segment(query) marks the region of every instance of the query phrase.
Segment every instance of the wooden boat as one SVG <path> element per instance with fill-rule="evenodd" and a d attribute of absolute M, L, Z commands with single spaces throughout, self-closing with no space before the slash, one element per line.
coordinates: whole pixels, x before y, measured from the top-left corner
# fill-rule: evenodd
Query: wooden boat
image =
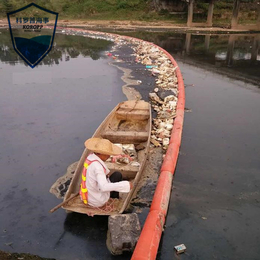
<path fill-rule="evenodd" d="M 123 174 L 123 179 L 133 182 L 134 188 L 128 193 L 120 193 L 120 199 L 110 199 L 105 207 L 99 208 L 95 208 L 84 204 L 81 200 L 79 194 L 78 196 L 81 179 L 82 171 L 84 162 L 90 151 L 87 149 L 84 150 L 76 169 L 68 190 L 64 198 L 64 202 L 74 196 L 75 197 L 62 206 L 69 212 L 76 212 L 91 215 L 110 215 L 123 213 L 129 204 L 143 171 L 146 161 L 150 142 L 151 128 L 151 108 L 150 104 L 142 100 L 134 101 L 126 101 L 118 104 L 105 119 L 94 133 L 93 137 L 97 137 L 109 139 L 112 143 L 128 144 L 141 145 L 144 149 L 137 151 L 137 155 L 136 159 L 139 164 L 139 166 L 128 164 L 121 164 L 109 162 L 106 162 L 107 167 L 109 168 L 111 173 L 115 171 L 119 171 Z"/>

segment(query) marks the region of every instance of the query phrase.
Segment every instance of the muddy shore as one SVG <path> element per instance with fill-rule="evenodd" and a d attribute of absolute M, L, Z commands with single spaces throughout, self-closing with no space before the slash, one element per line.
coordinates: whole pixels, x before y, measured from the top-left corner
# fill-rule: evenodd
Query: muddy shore
<path fill-rule="evenodd" d="M 14 253 L 9 253 L 1 251 L 0 252 L 0 259 L 3 260 L 53 260 L 55 259 L 46 258 L 42 258 L 38 256 L 28 254 L 20 253 L 22 254 Z"/>
<path fill-rule="evenodd" d="M 243 33 L 251 33 L 260 32 L 260 30 L 250 30 L 246 28 L 246 24 L 243 29 L 233 29 L 221 27 L 189 27 L 185 24 L 177 24 L 170 21 L 159 21 L 155 22 L 139 21 L 119 21 L 115 20 L 111 21 L 103 20 L 80 20 L 75 19 L 71 20 L 58 20 L 57 27 L 74 28 L 80 28 L 93 30 L 112 31 L 154 31 L 181 32 L 185 32 L 208 33 L 228 33 L 232 34 Z M 7 19 L 0 19 L 0 27 L 8 27 L 8 23 Z M 53 25 L 55 21 L 50 21 L 49 25 Z"/>

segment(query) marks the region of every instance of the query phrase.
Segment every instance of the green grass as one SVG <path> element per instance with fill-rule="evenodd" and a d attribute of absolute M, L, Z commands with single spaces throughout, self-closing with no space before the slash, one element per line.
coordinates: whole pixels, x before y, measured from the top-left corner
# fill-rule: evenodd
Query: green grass
<path fill-rule="evenodd" d="M 152 4 L 153 0 L 72 0 L 0 0 L 0 17 L 6 17 L 6 13 L 20 8 L 32 2 L 34 2 L 43 7 L 59 13 L 59 19 L 67 19 L 71 20 L 75 19 L 84 20 L 128 20 L 151 21 L 170 21 L 173 23 L 186 23 L 186 16 L 175 15 L 171 15 L 168 10 L 162 10 L 156 13 L 152 8 Z M 221 0 L 215 1 L 214 14 L 214 24 L 227 24 L 231 22 L 225 20 L 230 17 L 233 6 L 233 0 Z M 207 14 L 208 4 L 201 0 L 196 0 L 194 19 L 194 23 L 200 21 L 205 22 Z M 247 14 L 240 20 L 244 23 L 243 19 L 247 22 L 251 23 L 255 18 L 251 10 L 255 9 L 254 0 L 243 0 L 243 2 L 247 1 L 249 3 L 245 11 L 245 4 L 243 4 L 243 11 Z M 30 16 L 34 14 L 27 11 L 26 15 Z M 195 13 L 199 11 L 199 15 Z"/>
<path fill-rule="evenodd" d="M 43 7 L 59 13 L 63 17 L 67 17 L 79 19 L 82 18 L 89 18 L 98 16 L 103 17 L 118 17 L 123 18 L 125 13 L 127 17 L 128 16 L 136 15 L 139 17 L 146 14 L 150 8 L 150 4 L 152 0 L 73 0 L 75 1 L 67 0 L 39 0 L 35 1 L 23 0 L 0 0 L 0 13 L 2 16 L 11 11 L 23 7 L 31 2 L 34 2 Z"/>

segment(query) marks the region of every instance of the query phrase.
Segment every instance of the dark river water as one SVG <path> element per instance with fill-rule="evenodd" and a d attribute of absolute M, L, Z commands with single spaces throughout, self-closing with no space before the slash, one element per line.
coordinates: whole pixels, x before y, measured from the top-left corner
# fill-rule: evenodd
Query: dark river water
<path fill-rule="evenodd" d="M 64 174 L 68 165 L 78 160 L 83 150 L 83 143 L 94 131 L 111 109 L 119 102 L 126 99 L 121 90 L 123 83 L 121 79 L 122 72 L 111 66 L 104 52 L 112 46 L 110 42 L 79 37 L 55 34 L 55 46 L 42 63 L 32 70 L 21 61 L 13 50 L 8 30 L 0 30 L 0 164 L 1 168 L 0 197 L 0 249 L 11 252 L 27 252 L 45 257 L 53 257 L 61 260 L 80 259 L 130 259 L 129 255 L 118 257 L 111 256 L 105 246 L 107 223 L 107 218 L 101 217 L 90 218 L 79 214 L 67 215 L 62 209 L 51 215 L 47 211 L 59 202 L 48 190 L 58 177 Z M 254 34 L 244 35 L 215 35 L 211 36 L 167 33 L 153 33 L 137 32 L 128 34 L 154 42 L 169 51 L 176 59 L 182 71 L 186 88 L 186 107 L 193 111 L 185 114 L 185 120 L 181 151 L 177 167 L 166 225 L 159 250 L 158 260 L 179 259 L 174 252 L 173 246 L 183 243 L 187 246 L 187 252 L 181 259 L 259 259 L 260 200 L 259 192 L 260 182 L 260 122 L 259 118 L 260 104 L 260 71 L 259 36 Z"/>

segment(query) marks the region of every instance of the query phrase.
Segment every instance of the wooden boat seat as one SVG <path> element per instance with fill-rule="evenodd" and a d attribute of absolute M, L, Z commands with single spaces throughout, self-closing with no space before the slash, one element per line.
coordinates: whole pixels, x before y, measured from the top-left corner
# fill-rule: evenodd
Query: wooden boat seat
<path fill-rule="evenodd" d="M 138 144 L 142 142 L 144 142 L 148 140 L 149 134 L 148 132 L 127 131 L 116 131 L 106 130 L 102 135 L 102 137 L 108 139 L 112 142 L 114 143 L 129 144 L 129 143 L 134 144 Z"/>
<path fill-rule="evenodd" d="M 137 120 L 139 121 L 148 120 L 150 116 L 149 110 L 134 110 L 132 111 L 128 109 L 128 110 L 123 109 L 119 109 L 116 113 L 116 115 L 117 119 L 122 120 Z"/>
<path fill-rule="evenodd" d="M 149 112 L 149 107 L 150 107 L 149 103 L 144 101 L 145 100 L 140 100 L 138 101 L 134 100 L 130 100 L 128 101 L 122 102 L 119 107 L 122 109 L 127 109 L 136 110 L 134 109 L 141 110 L 148 110 Z"/>
<path fill-rule="evenodd" d="M 139 169 L 139 167 L 137 166 L 133 166 L 129 164 L 120 164 L 116 163 L 106 162 L 106 164 L 108 168 L 111 172 L 112 173 L 116 171 L 118 171 L 122 173 L 123 175 L 123 179 L 125 179 L 127 180 L 135 178 L 136 175 Z"/>
<path fill-rule="evenodd" d="M 132 101 L 128 101 L 121 104 L 119 108 L 116 112 L 116 117 L 121 120 L 137 120 L 141 121 L 144 120 L 148 120 L 150 116 L 149 108 L 149 104 L 147 102 L 141 101 L 137 102 L 133 100 Z"/>

